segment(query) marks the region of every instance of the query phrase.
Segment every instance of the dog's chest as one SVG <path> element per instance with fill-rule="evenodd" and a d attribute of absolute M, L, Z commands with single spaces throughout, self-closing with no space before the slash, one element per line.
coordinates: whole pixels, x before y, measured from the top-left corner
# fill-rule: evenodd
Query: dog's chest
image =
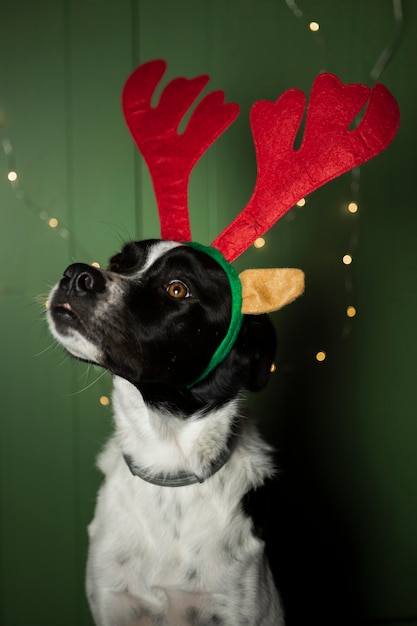
<path fill-rule="evenodd" d="M 223 482 L 220 477 L 212 477 L 209 483 L 193 487 L 160 487 L 146 483 L 139 478 L 131 476 L 122 461 L 117 469 L 108 477 L 100 492 L 95 517 L 90 527 L 91 549 L 106 555 L 107 566 L 114 574 L 116 570 L 133 584 L 133 580 L 154 578 L 161 585 L 186 585 L 190 588 L 201 586 L 202 578 L 209 578 L 235 556 L 250 535 L 250 524 L 233 504 L 224 499 Z"/>
<path fill-rule="evenodd" d="M 242 495 L 250 488 L 260 483 L 271 470 L 270 461 L 255 433 L 244 428 L 239 433 L 239 438 L 227 463 L 203 482 L 177 487 L 155 485 L 131 473 L 124 459 L 127 454 L 134 459 L 135 464 L 160 473 L 182 470 L 200 476 L 204 470 L 207 455 L 217 454 L 216 441 L 225 441 L 236 410 L 231 406 L 210 416 L 211 424 L 203 419 L 173 427 L 144 406 L 136 391 L 117 380 L 114 401 L 116 430 L 98 461 L 105 478 L 99 493 L 94 520 L 89 527 L 90 545 L 87 573 L 87 586 L 90 603 L 95 611 L 118 598 L 121 612 L 132 610 L 134 614 L 152 616 L 152 624 L 243 624 L 264 623 L 258 619 L 269 596 L 274 597 L 272 581 L 261 585 L 265 578 L 264 545 L 253 533 L 252 522 L 241 510 Z M 105 626 L 124 623 L 119 614 L 113 621 L 96 620 Z M 275 618 L 264 624 L 279 624 Z M 139 620 L 125 623 L 130 625 L 143 623 Z M 277 610 L 274 602 L 271 611 Z M 267 598 L 259 598 L 265 592 Z"/>
<path fill-rule="evenodd" d="M 102 589 L 110 590 L 130 606 L 139 614 L 152 616 L 151 624 L 248 624 L 280 624 L 278 600 L 274 598 L 275 590 L 268 570 L 264 570 L 263 543 L 252 534 L 252 522 L 241 511 L 239 506 L 224 499 L 220 476 L 212 476 L 208 490 L 206 484 L 183 488 L 166 488 L 148 484 L 133 476 L 122 484 L 114 471 L 100 491 L 94 520 L 89 528 L 90 546 L 87 574 L 87 588 L 92 606 Z M 259 617 L 264 614 L 264 603 L 274 617 L 264 622 Z"/>

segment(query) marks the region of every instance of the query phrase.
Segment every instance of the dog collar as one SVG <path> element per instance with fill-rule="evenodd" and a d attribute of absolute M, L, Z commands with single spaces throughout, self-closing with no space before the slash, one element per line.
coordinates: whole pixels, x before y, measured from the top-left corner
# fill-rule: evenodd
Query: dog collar
<path fill-rule="evenodd" d="M 138 477 L 147 482 L 158 486 L 169 487 L 177 487 L 186 486 L 198 483 L 203 483 L 209 478 L 219 471 L 227 462 L 230 458 L 235 448 L 237 437 L 237 431 L 233 429 L 228 439 L 226 446 L 215 460 L 210 464 L 210 473 L 204 477 L 200 477 L 195 474 L 183 471 L 176 473 L 168 473 L 152 474 L 140 468 L 133 460 L 131 456 L 127 454 L 122 455 L 132 475 Z"/>
<path fill-rule="evenodd" d="M 242 285 L 239 276 L 233 266 L 228 262 L 220 251 L 210 246 L 206 246 L 196 242 L 187 242 L 186 245 L 205 253 L 214 259 L 222 268 L 225 272 L 228 279 L 231 291 L 231 317 L 228 330 L 224 338 L 217 348 L 206 368 L 187 388 L 190 388 L 202 380 L 218 365 L 223 361 L 230 352 L 236 340 L 242 325 L 243 320 L 242 307 Z"/>

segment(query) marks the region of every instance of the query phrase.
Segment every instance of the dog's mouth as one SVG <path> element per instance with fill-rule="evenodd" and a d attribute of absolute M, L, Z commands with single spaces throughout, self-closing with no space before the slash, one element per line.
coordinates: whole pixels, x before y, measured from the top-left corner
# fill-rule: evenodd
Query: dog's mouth
<path fill-rule="evenodd" d="M 73 305 L 69 302 L 67 297 L 61 300 L 59 294 L 55 293 L 49 306 L 47 316 L 50 329 L 52 334 L 61 345 L 73 356 L 81 360 L 97 364 L 102 363 L 102 357 L 101 352 L 95 343 L 89 338 L 91 334 L 88 330 L 89 321 L 93 317 L 86 313 L 84 317 L 78 306 L 76 310 Z"/>
<path fill-rule="evenodd" d="M 86 326 L 83 317 L 80 313 L 68 300 L 60 301 L 55 301 L 53 300 L 49 309 L 49 314 L 57 329 L 65 333 L 66 329 L 72 328 L 81 331 L 86 330 Z"/>
<path fill-rule="evenodd" d="M 76 321 L 81 322 L 79 314 L 77 313 L 69 302 L 63 302 L 61 303 L 54 303 L 51 308 L 51 312 L 53 316 L 57 316 L 60 318 L 67 318 L 68 320 L 72 320 Z"/>

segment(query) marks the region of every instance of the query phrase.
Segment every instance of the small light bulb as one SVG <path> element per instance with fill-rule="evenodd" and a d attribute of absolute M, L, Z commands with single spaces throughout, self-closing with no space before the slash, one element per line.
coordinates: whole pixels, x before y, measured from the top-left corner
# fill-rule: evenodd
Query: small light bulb
<path fill-rule="evenodd" d="M 347 316 L 351 318 L 355 316 L 356 315 L 356 311 L 355 307 L 350 305 L 350 306 L 347 307 L 346 312 Z"/>
<path fill-rule="evenodd" d="M 44 303 L 45 309 L 48 309 L 49 307 L 49 299 L 46 299 Z"/>
<path fill-rule="evenodd" d="M 97 262 L 95 261 L 91 263 L 91 266 L 98 268 L 100 268 L 100 264 Z"/>
<path fill-rule="evenodd" d="M 99 401 L 102 406 L 108 406 L 110 404 L 110 400 L 108 396 L 103 395 L 103 396 L 100 397 Z"/>
<path fill-rule="evenodd" d="M 311 23 L 310 21 L 309 27 L 312 32 L 316 32 L 318 31 L 320 27 L 318 23 L 314 21 L 312 21 Z"/>
<path fill-rule="evenodd" d="M 270 368 L 270 372 L 272 373 L 276 372 L 277 368 L 275 363 L 272 363 Z"/>
<path fill-rule="evenodd" d="M 348 254 L 344 255 L 342 260 L 345 265 L 350 265 L 352 262 L 352 256 Z"/>
<path fill-rule="evenodd" d="M 323 362 L 326 358 L 326 352 L 322 351 L 318 351 L 320 352 L 317 352 L 316 357 L 315 357 L 318 362 Z"/>
<path fill-rule="evenodd" d="M 18 177 L 17 172 L 13 171 L 15 170 L 10 170 L 8 173 L 7 177 L 10 182 L 14 182 L 16 181 Z"/>
<path fill-rule="evenodd" d="M 261 237 L 260 237 L 256 239 L 253 244 L 255 248 L 259 249 L 260 248 L 264 247 L 266 242 L 265 243 L 265 239 Z"/>
<path fill-rule="evenodd" d="M 306 202 L 306 199 L 304 198 L 302 198 L 295 204 L 299 207 L 305 206 Z"/>
<path fill-rule="evenodd" d="M 358 210 L 358 206 L 356 202 L 350 202 L 347 207 L 349 212 L 353 214 L 357 212 Z"/>
<path fill-rule="evenodd" d="M 58 225 L 58 220 L 55 218 L 50 218 L 48 222 L 48 225 L 52 228 L 56 228 Z"/>

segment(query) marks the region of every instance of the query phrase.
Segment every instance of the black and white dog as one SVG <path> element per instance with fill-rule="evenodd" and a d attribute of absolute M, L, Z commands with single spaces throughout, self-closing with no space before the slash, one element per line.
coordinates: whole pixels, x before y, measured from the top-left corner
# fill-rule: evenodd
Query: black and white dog
<path fill-rule="evenodd" d="M 105 367 L 114 377 L 113 395 L 115 432 L 97 461 L 106 479 L 99 493 L 95 516 L 89 528 L 90 546 L 87 570 L 87 594 L 97 626 L 216 626 L 280 626 L 284 624 L 281 606 L 264 553 L 264 544 L 254 533 L 252 521 L 243 511 L 242 499 L 248 491 L 261 485 L 273 472 L 270 448 L 262 440 L 252 422 L 243 415 L 239 396 L 241 389 L 260 390 L 268 381 L 275 350 L 275 333 L 267 315 L 245 315 L 239 335 L 229 355 L 203 381 L 192 384 L 205 367 L 227 331 L 230 319 L 231 291 L 226 273 L 214 259 L 200 250 L 170 241 L 150 240 L 126 244 L 111 260 L 108 271 L 78 263 L 69 266 L 51 294 L 47 318 L 52 334 L 73 357 Z"/>

